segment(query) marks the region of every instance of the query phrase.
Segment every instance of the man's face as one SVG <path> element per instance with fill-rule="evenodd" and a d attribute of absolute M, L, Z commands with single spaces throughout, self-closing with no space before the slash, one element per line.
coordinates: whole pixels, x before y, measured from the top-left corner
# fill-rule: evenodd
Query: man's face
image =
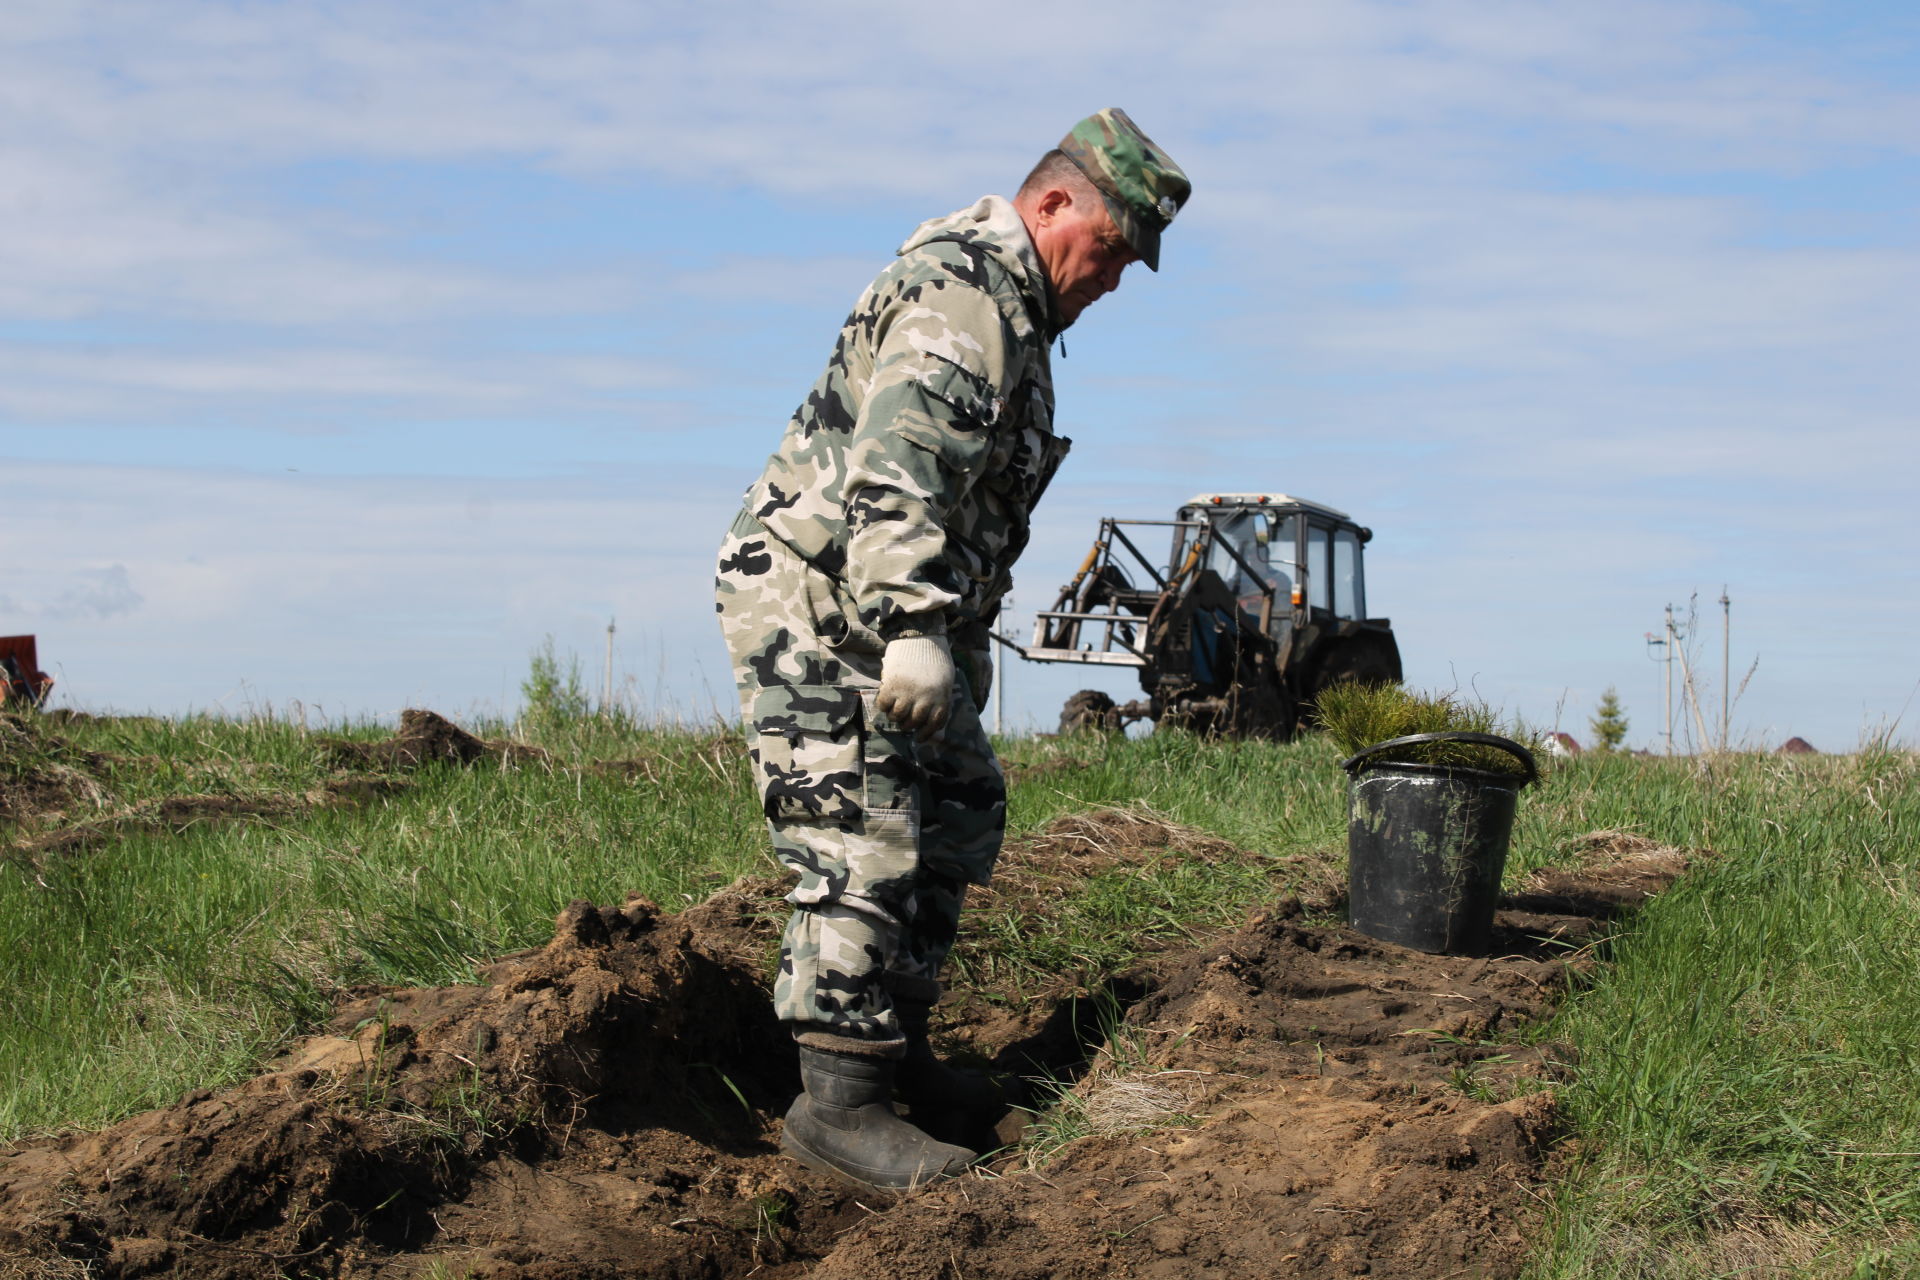
<path fill-rule="evenodd" d="M 1069 195 L 1065 200 L 1042 200 L 1041 220 L 1035 246 L 1053 284 L 1064 324 L 1071 325 L 1088 305 L 1117 288 L 1124 268 L 1139 259 L 1114 224 L 1103 203 L 1097 200 L 1073 202 Z"/>

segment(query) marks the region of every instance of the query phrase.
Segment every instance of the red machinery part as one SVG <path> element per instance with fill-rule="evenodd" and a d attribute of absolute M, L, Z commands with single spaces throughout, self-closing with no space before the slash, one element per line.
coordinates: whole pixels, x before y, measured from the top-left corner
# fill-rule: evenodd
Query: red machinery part
<path fill-rule="evenodd" d="M 45 699 L 54 684 L 53 678 L 38 668 L 35 636 L 31 635 L 0 636 L 0 702 L 37 705 Z"/>

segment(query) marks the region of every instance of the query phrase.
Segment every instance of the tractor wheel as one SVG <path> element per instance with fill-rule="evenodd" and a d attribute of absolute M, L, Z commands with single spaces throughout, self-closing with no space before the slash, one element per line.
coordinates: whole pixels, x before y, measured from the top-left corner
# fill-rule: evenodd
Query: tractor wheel
<path fill-rule="evenodd" d="M 1063 736 L 1085 731 L 1109 732 L 1119 728 L 1114 699 L 1100 690 L 1081 690 L 1064 703 L 1059 725 L 1059 733 Z"/>

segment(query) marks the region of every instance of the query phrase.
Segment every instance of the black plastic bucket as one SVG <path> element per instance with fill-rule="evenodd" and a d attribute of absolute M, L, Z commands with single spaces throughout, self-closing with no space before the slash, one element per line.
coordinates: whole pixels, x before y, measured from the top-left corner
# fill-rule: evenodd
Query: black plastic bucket
<path fill-rule="evenodd" d="M 1369 936 L 1425 952 L 1482 956 L 1491 946 L 1491 928 L 1520 788 L 1539 778 L 1534 758 L 1522 745 L 1496 735 L 1466 732 L 1416 734 L 1371 745 L 1341 764 L 1349 774 L 1349 910 L 1352 926 Z M 1525 767 L 1524 776 L 1461 766 L 1375 761 L 1373 757 L 1390 749 L 1432 742 L 1464 742 L 1495 747 L 1513 753 Z"/>

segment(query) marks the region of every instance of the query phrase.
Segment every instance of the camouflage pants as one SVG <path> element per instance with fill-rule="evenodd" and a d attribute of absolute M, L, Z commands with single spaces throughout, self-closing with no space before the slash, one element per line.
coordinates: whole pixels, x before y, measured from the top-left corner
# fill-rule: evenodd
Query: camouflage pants
<path fill-rule="evenodd" d="M 969 683 L 960 679 L 942 740 L 922 744 L 875 707 L 884 644 L 842 605 L 832 580 L 814 570 L 742 512 L 722 544 L 716 580 L 717 607 L 734 668 L 756 779 L 778 859 L 797 876 L 774 996 L 777 1012 L 796 1029 L 894 1041 L 900 1033 L 891 1007 L 894 993 L 931 1000 L 954 937 L 967 885 L 988 883 L 1002 841 L 1005 787 Z M 956 654 L 961 671 L 982 671 L 985 654 Z"/>

